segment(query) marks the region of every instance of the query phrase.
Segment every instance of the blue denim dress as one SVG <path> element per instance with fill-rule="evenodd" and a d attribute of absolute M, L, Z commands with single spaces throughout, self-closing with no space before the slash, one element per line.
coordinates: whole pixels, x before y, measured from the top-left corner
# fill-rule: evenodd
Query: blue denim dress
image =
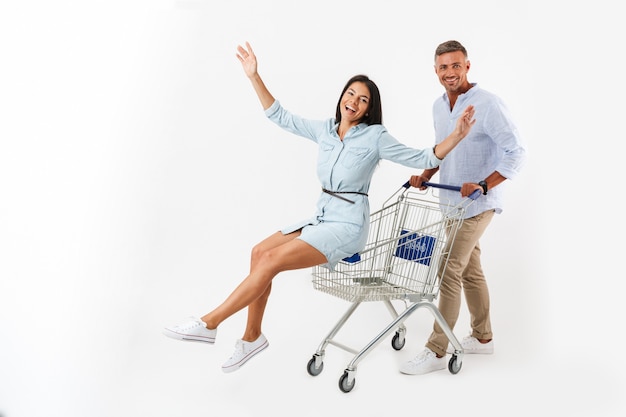
<path fill-rule="evenodd" d="M 346 133 L 342 142 L 339 137 L 337 131 L 338 126 L 334 118 L 323 121 L 305 119 L 289 112 L 277 100 L 264 112 L 269 119 L 285 130 L 313 141 L 318 144 L 317 173 L 322 189 L 316 205 L 314 216 L 282 229 L 282 233 L 286 234 L 302 229 L 300 239 L 308 243 L 326 256 L 328 267 L 333 268 L 339 260 L 351 256 L 364 248 L 368 236 L 370 209 L 367 195 L 373 174 L 380 160 L 384 159 L 412 168 L 421 169 L 437 167 L 441 161 L 435 156 L 432 148 L 417 149 L 406 146 L 389 134 L 383 125 L 373 125 L 359 124 Z M 334 196 L 322 190 L 341 193 Z"/>

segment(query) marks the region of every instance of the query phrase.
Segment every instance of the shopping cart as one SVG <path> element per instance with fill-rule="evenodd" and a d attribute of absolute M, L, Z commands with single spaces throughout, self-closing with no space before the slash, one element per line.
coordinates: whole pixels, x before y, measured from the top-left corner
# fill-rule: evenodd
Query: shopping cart
<path fill-rule="evenodd" d="M 368 241 L 363 251 L 339 262 L 333 271 L 323 265 L 312 268 L 312 280 L 315 289 L 343 299 L 352 303 L 346 312 L 323 340 L 307 365 L 307 372 L 314 377 L 323 371 L 326 346 L 332 345 L 354 354 L 339 380 L 339 389 L 346 393 L 354 389 L 357 366 L 377 345 L 394 331 L 391 343 L 393 349 L 400 350 L 404 347 L 406 328 L 403 323 L 416 309 L 425 308 L 430 310 L 448 338 L 454 350 L 447 369 L 453 374 L 459 373 L 462 365 L 463 348 L 433 302 L 438 296 L 440 279 L 446 267 L 448 255 L 466 209 L 481 193 L 477 191 L 457 205 L 447 205 L 436 196 L 433 187 L 459 191 L 461 187 L 425 182 L 426 192 L 409 191 L 410 186 L 408 182 L 384 202 L 381 209 L 371 214 Z M 337 341 L 335 337 L 362 302 L 382 301 L 394 319 L 359 351 Z M 399 314 L 390 300 L 403 300 L 405 309 Z"/>

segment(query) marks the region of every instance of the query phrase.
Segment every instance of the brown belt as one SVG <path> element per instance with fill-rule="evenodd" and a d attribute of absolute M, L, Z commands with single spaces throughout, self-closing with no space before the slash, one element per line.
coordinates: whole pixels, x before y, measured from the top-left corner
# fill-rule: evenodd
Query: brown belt
<path fill-rule="evenodd" d="M 338 194 L 356 194 L 363 195 L 367 197 L 368 195 L 369 194 L 360 192 L 344 191 L 332 191 L 322 188 L 323 192 L 350 203 L 355 205 L 355 202 L 344 197 Z"/>

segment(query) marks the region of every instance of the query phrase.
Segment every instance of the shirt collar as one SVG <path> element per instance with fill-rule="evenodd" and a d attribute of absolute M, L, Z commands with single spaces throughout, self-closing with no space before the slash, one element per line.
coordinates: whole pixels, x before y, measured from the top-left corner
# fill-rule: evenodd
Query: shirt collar
<path fill-rule="evenodd" d="M 469 90 L 464 93 L 460 94 L 457 100 L 457 103 L 462 102 L 467 99 L 473 96 L 474 94 L 479 88 L 477 83 L 469 83 L 473 86 Z M 448 96 L 446 92 L 444 92 L 442 96 L 443 100 L 449 105 L 450 101 Z"/>

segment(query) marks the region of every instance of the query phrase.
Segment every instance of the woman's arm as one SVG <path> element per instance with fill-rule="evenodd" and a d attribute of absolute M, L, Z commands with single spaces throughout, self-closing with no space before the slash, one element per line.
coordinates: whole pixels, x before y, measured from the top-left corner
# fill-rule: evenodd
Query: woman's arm
<path fill-rule="evenodd" d="M 237 49 L 238 50 L 237 57 L 241 63 L 246 75 L 250 80 L 264 110 L 266 110 L 273 104 L 275 100 L 265 85 L 257 70 L 257 59 L 249 43 L 246 41 L 246 49 L 239 45 Z"/>

